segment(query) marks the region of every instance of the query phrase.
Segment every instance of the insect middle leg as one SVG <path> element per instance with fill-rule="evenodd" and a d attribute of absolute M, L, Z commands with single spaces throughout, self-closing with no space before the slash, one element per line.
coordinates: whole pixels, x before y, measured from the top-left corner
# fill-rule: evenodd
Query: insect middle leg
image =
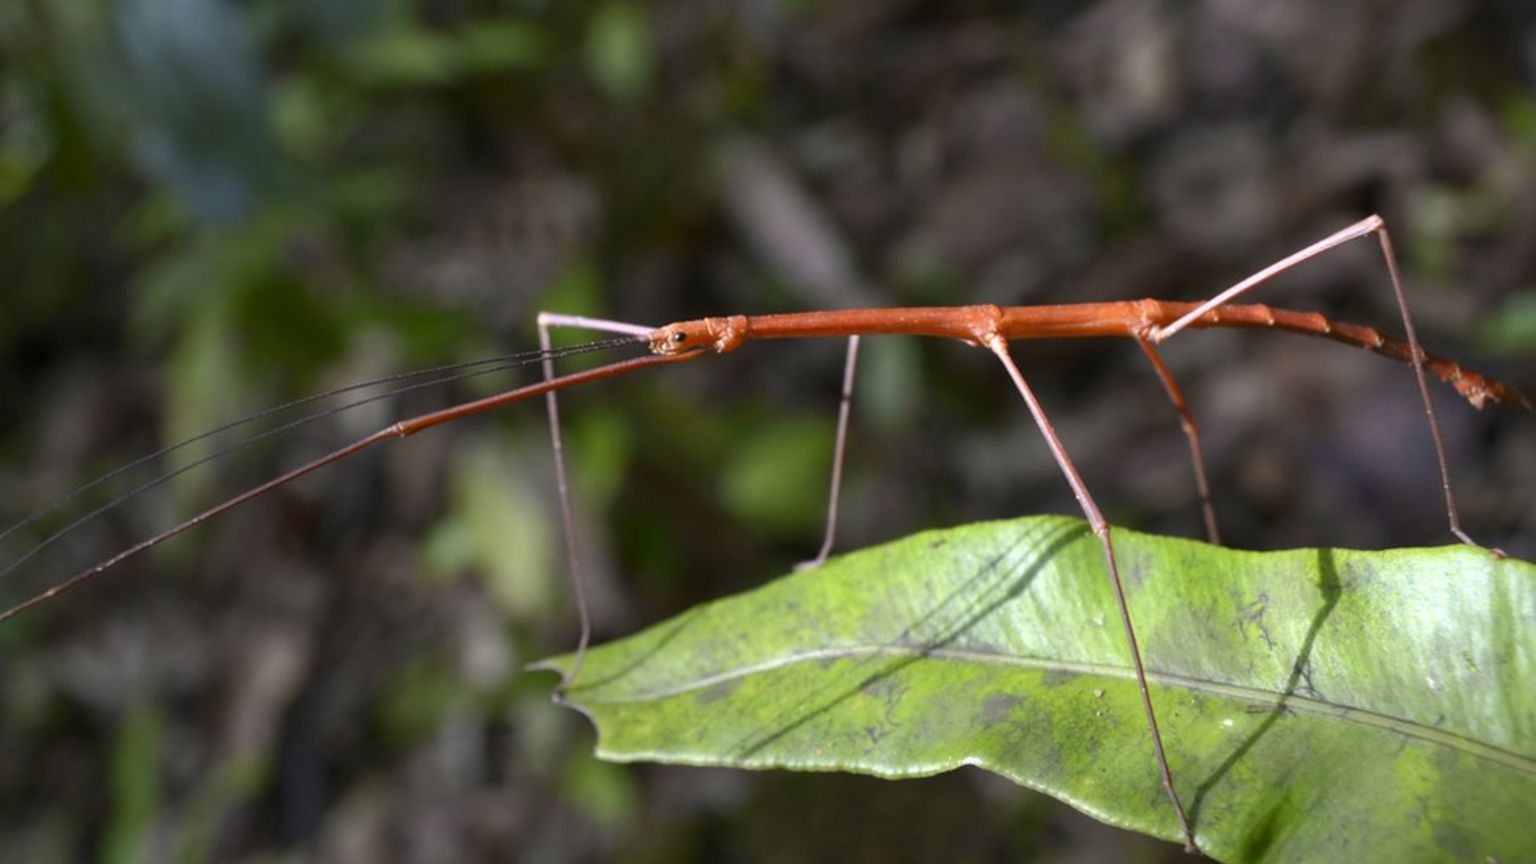
<path fill-rule="evenodd" d="M 856 371 L 860 336 L 855 335 L 848 338 L 844 372 L 840 396 L 825 528 L 823 541 L 816 556 L 797 565 L 796 570 L 819 567 L 828 558 L 835 541 L 848 428 L 850 420 L 852 395 Z"/>
<path fill-rule="evenodd" d="M 1111 538 L 1111 527 L 1104 518 L 1022 373 L 1012 358 L 1005 339 L 994 334 L 986 345 L 999 358 L 1023 399 L 1102 547 L 1131 657 L 1145 715 L 1152 740 L 1162 783 L 1167 797 L 1174 808 L 1187 852 L 1197 852 L 1198 848 L 1188 816 L 1175 788 L 1147 680 L 1144 666 L 1121 579 Z"/>

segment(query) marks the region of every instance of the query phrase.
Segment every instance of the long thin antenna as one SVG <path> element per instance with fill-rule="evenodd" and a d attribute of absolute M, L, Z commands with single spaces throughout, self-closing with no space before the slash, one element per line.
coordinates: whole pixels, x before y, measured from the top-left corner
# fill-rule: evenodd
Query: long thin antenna
<path fill-rule="evenodd" d="M 555 357 L 564 357 L 633 343 L 632 338 L 595 341 L 549 352 L 534 351 L 410 372 L 346 386 L 273 407 L 161 449 L 86 484 L 8 529 L 6 534 L 60 509 L 64 503 L 124 472 L 157 457 L 176 451 L 216 434 L 298 405 L 311 403 L 319 399 L 441 371 L 470 369 L 488 362 L 506 361 L 488 368 L 454 372 L 394 389 L 292 420 L 196 459 L 188 464 L 154 478 L 112 498 L 46 536 L 0 570 L 1 580 L 57 542 L 91 521 L 131 500 L 203 465 L 220 460 L 241 449 L 320 420 L 366 405 L 418 390 L 495 373 Z"/>
<path fill-rule="evenodd" d="M 632 339 L 598 340 L 554 350 L 534 350 L 418 369 L 354 383 L 309 395 L 263 409 L 217 426 L 137 458 L 73 489 L 0 531 L 0 541 L 59 510 L 78 497 L 141 465 L 157 460 L 207 439 L 283 412 L 319 401 L 374 387 L 427 376 L 439 376 L 423 384 L 403 388 L 321 413 L 308 416 L 220 451 L 220 455 L 272 434 L 384 398 L 424 387 L 461 380 L 551 359 L 557 359 L 630 344 Z M 481 372 L 458 374 L 465 370 L 489 366 L 495 367 Z M 192 467 L 208 460 L 198 460 Z"/>
<path fill-rule="evenodd" d="M 687 361 L 700 356 L 700 351 L 676 355 L 649 355 L 611 363 L 420 415 L 398 422 L 319 457 L 204 510 L 105 559 L 64 581 L 0 613 L 0 624 L 31 608 L 65 593 L 123 561 L 266 493 L 386 440 L 408 436 L 428 428 L 566 387 L 624 374 L 651 366 Z M 627 337 L 620 342 L 634 342 L 633 338 Z"/>

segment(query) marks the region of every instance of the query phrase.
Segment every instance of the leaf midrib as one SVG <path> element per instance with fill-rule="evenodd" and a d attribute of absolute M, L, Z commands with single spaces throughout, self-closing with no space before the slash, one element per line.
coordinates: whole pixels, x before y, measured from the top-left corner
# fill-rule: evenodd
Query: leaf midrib
<path fill-rule="evenodd" d="M 678 696 L 803 663 L 876 656 L 930 658 L 1109 677 L 1134 682 L 1134 675 L 1128 667 L 1052 658 L 1039 658 L 951 648 L 885 644 L 881 645 L 855 645 L 790 652 L 770 660 L 679 683 L 673 686 L 636 691 L 632 697 L 601 700 L 600 705 L 639 704 Z M 1469 737 L 1399 717 L 1307 696 L 1165 673 L 1148 668 L 1146 674 L 1149 681 L 1257 704 L 1270 708 L 1330 717 L 1365 727 L 1385 730 L 1445 747 L 1536 777 L 1536 759 Z M 579 701 L 582 688 L 578 685 L 568 692 L 575 701 Z"/>

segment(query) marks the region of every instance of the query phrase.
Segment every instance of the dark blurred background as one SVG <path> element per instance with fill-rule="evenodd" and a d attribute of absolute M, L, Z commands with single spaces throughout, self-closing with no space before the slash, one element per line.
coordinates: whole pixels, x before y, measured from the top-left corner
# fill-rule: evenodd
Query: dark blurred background
<path fill-rule="evenodd" d="M 0 6 L 0 509 L 7 525 L 116 465 L 256 408 L 365 377 L 535 346 L 534 315 L 541 308 L 654 324 L 704 314 L 903 304 L 1035 304 L 1134 298 L 1199 299 L 1349 222 L 1379 211 L 1393 229 L 1424 344 L 1536 391 L 1536 19 L 1528 2 L 956 2 L 405 0 L 13 0 Z M 534 403 L 386 446 L 179 539 L 0 629 L 0 856 L 6 860 L 1073 861 L 1181 858 L 1172 846 L 1115 831 L 976 770 L 915 782 L 597 764 L 587 722 L 548 703 L 552 677 L 519 670 L 574 641 L 542 408 Z M 599 636 L 612 637 L 783 573 L 819 543 L 842 345 L 758 344 L 727 358 L 588 387 L 566 400 L 582 546 L 591 569 Z M 1234 547 L 1441 545 L 1450 541 L 1428 438 L 1409 369 L 1349 348 L 1277 334 L 1189 332 L 1164 350 L 1201 421 L 1222 529 Z M 868 339 L 856 404 L 841 549 L 857 548 L 926 528 L 1039 512 L 1078 511 L 996 362 L 963 345 Z M 1016 352 L 1112 522 L 1141 530 L 1200 536 L 1198 506 L 1178 424 L 1141 352 L 1123 340 L 1023 344 Z M 93 522 L 0 580 L 7 604 L 257 479 L 404 416 L 538 373 L 379 404 L 257 445 Z M 1480 413 L 1436 387 L 1466 528 L 1484 542 L 1536 556 L 1536 420 L 1496 406 Z M 1326 255 L 1258 296 L 1400 332 L 1380 255 L 1368 241 Z M 2 541 L 3 562 L 105 499 L 98 488 Z M 231 440 L 226 436 L 106 484 L 117 492 Z"/>

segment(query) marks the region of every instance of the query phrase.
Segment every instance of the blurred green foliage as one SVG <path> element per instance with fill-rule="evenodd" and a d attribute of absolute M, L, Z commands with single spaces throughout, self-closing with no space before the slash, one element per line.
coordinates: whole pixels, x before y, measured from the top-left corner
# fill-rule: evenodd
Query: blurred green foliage
<path fill-rule="evenodd" d="M 1488 323 L 1485 339 L 1490 348 L 1507 353 L 1525 355 L 1536 355 L 1536 291 L 1515 294 L 1497 311 Z"/>
<path fill-rule="evenodd" d="M 733 435 L 730 458 L 720 471 L 720 497 L 723 505 L 740 520 L 758 525 L 764 532 L 783 532 L 795 537 L 814 533 L 825 520 L 825 492 L 832 459 L 827 443 L 832 438 L 833 426 L 825 415 L 817 417 L 743 417 L 739 434 Z"/>
<path fill-rule="evenodd" d="M 619 102 L 631 102 L 642 96 L 649 85 L 651 77 L 651 47 L 647 14 L 644 6 L 625 2 L 606 2 L 599 6 L 590 19 L 585 50 L 587 63 L 593 79 L 608 96 Z"/>
<path fill-rule="evenodd" d="M 112 770 L 113 818 L 106 831 L 101 858 L 110 864 L 128 864 L 148 857 L 156 816 L 162 804 L 159 777 L 159 764 L 162 757 L 164 722 L 159 706 L 145 703 L 130 711 L 118 731 Z"/>

